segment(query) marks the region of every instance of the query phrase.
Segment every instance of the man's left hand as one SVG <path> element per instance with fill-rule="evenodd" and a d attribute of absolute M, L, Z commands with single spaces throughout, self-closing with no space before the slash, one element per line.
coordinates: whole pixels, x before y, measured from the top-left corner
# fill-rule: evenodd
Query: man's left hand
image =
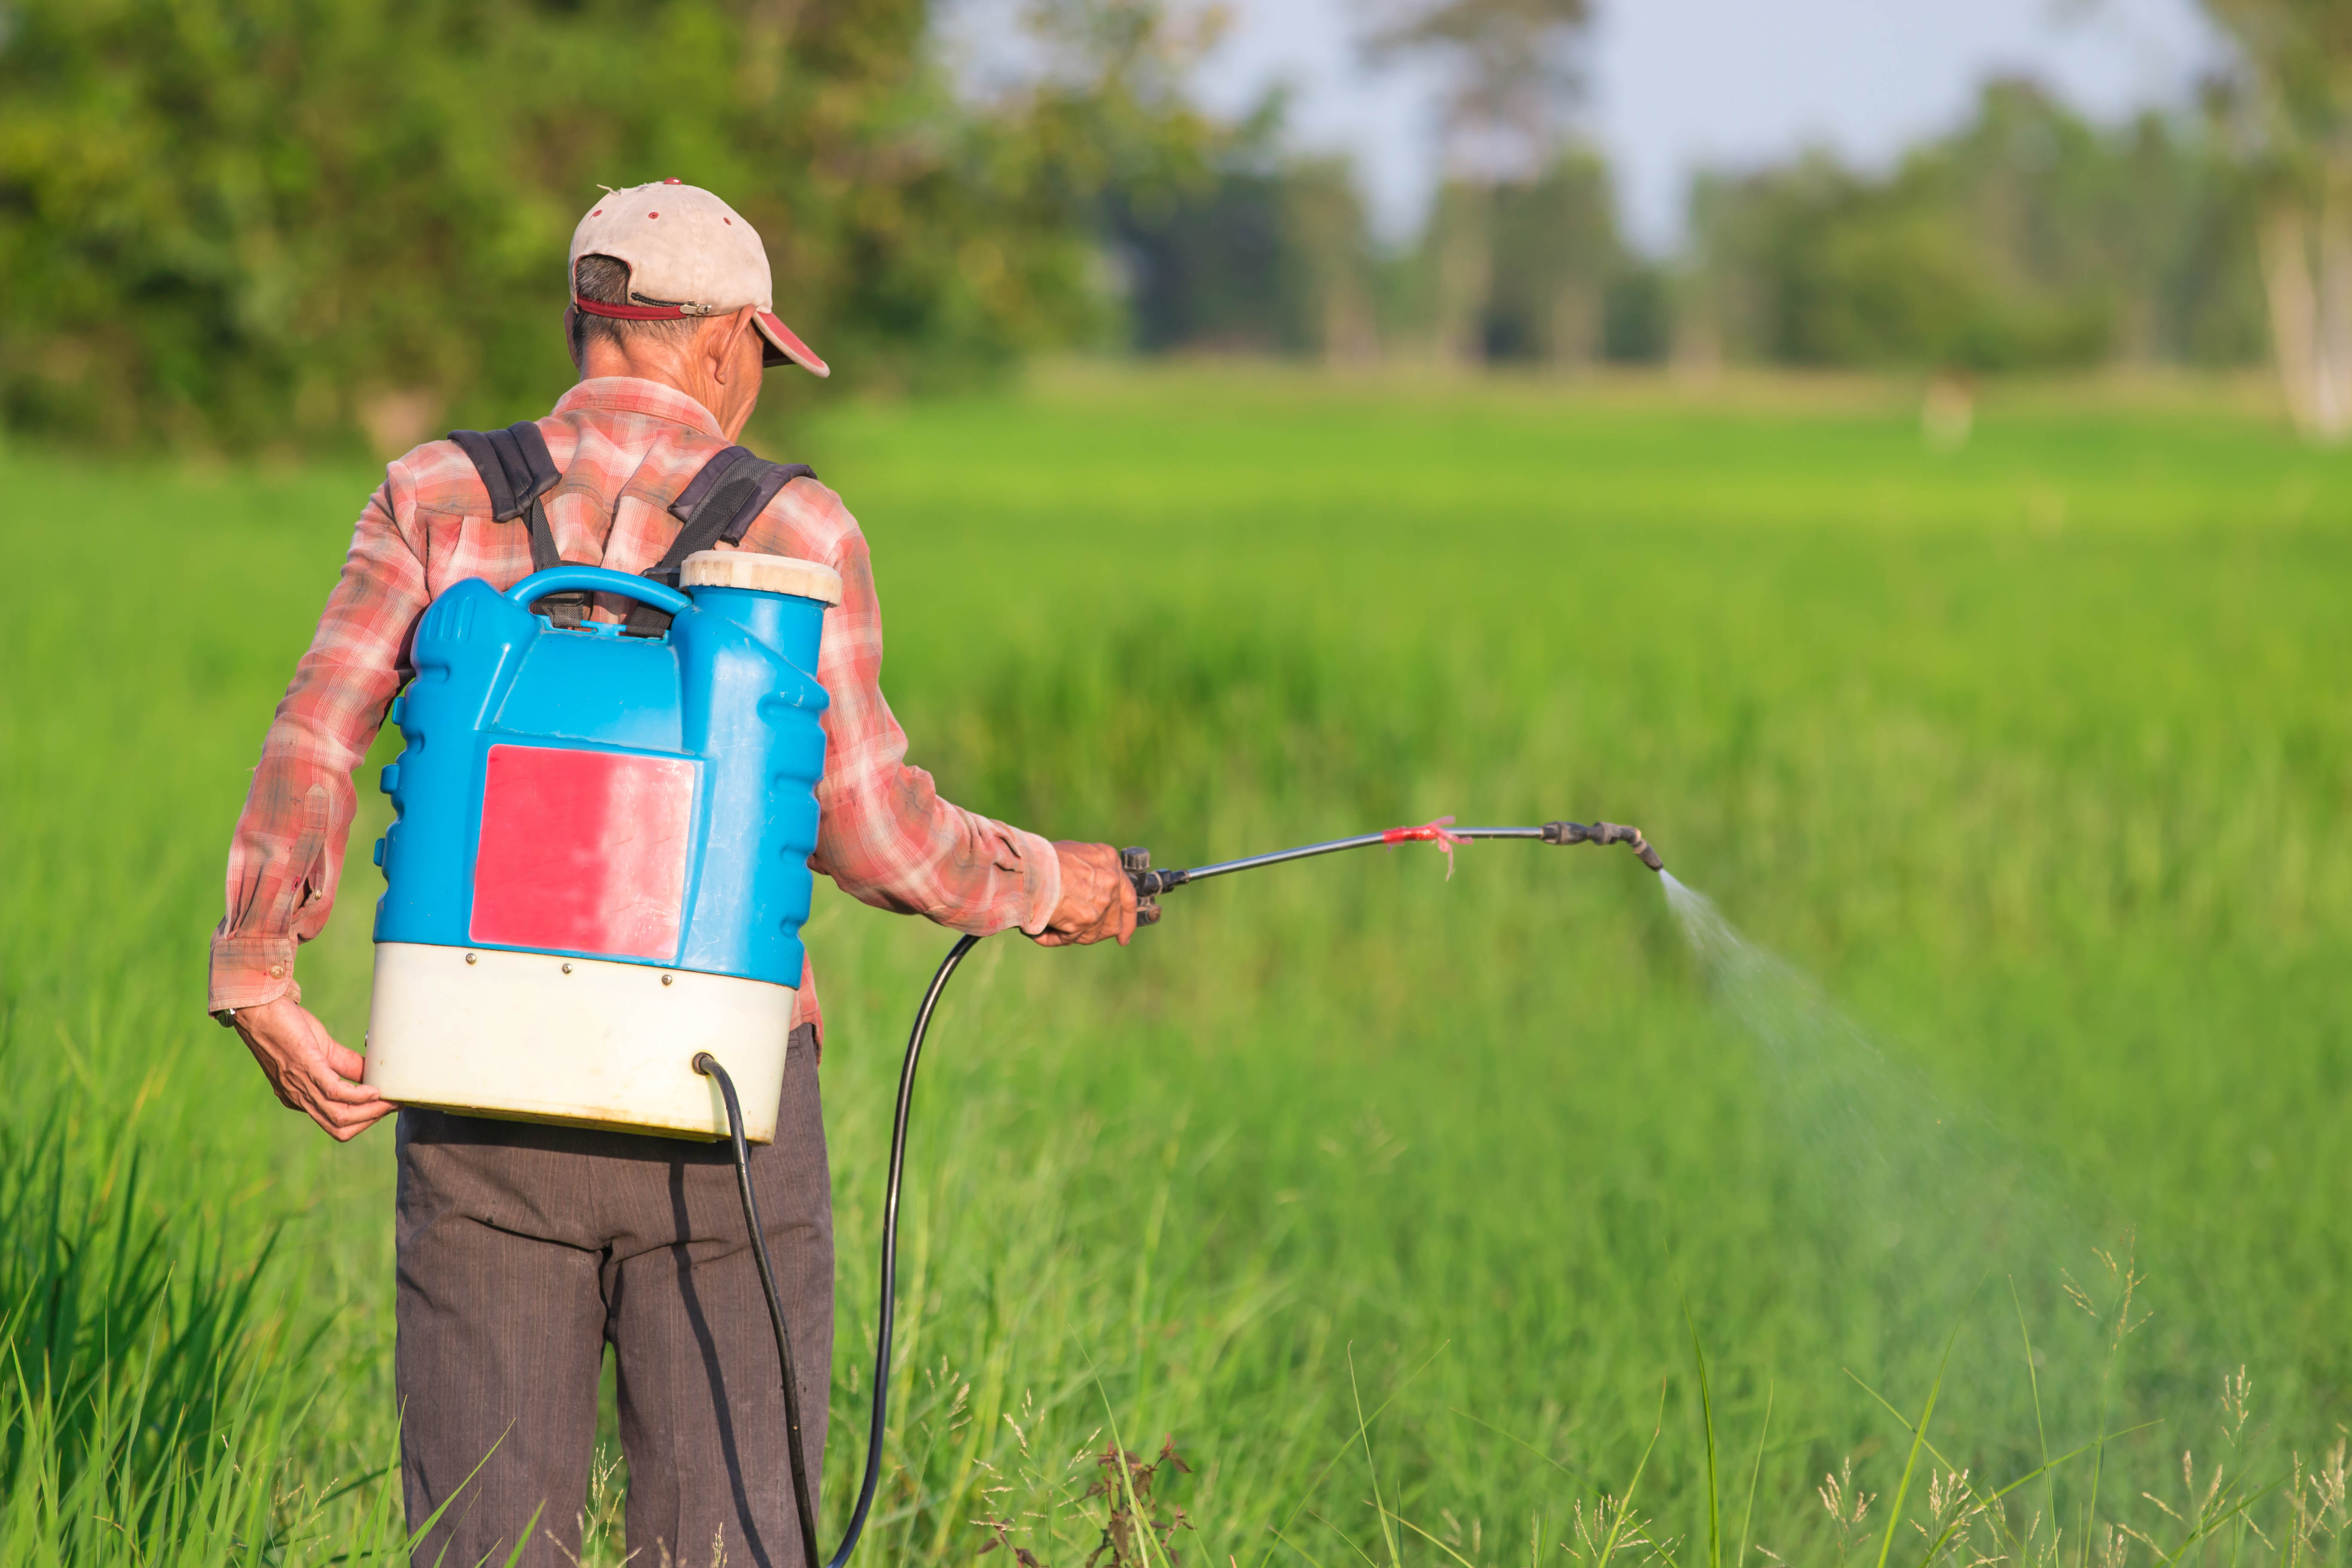
<path fill-rule="evenodd" d="M 1060 900 L 1046 928 L 1035 940 L 1042 946 L 1085 945 L 1114 938 L 1123 946 L 1129 942 L 1136 928 L 1137 900 L 1132 883 L 1120 865 L 1118 851 L 1108 845 L 1058 841 L 1054 844 L 1060 868 L 1062 889 Z"/>

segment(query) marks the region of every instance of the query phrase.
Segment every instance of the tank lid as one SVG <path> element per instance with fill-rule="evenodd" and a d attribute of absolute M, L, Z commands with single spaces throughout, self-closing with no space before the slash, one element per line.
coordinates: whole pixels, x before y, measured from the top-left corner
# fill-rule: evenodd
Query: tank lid
<path fill-rule="evenodd" d="M 683 588 L 715 586 L 784 594 L 818 600 L 830 606 L 841 604 L 844 592 L 838 573 L 822 563 L 786 556 L 735 551 L 712 550 L 689 553 L 680 565 L 679 585 Z"/>

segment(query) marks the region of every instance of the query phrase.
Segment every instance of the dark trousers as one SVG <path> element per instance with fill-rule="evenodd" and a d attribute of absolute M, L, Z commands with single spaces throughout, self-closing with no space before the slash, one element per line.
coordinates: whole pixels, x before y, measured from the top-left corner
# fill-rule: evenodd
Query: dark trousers
<path fill-rule="evenodd" d="M 413 1560 L 450 1568 L 505 1563 L 519 1542 L 531 1568 L 567 1568 L 580 1549 L 604 1345 L 615 1349 L 620 1438 L 627 1466 L 626 1544 L 635 1568 L 703 1568 L 718 1556 L 735 1568 L 798 1568 L 802 1551 L 788 1472 L 778 1359 L 727 1145 L 512 1123 L 407 1109 L 398 1118 L 396 1368 L 405 1504 L 411 1531 L 445 1508 Z M 813 1031 L 803 1027 L 791 1042 L 776 1142 L 751 1149 L 754 1184 L 792 1332 L 812 1486 L 821 1473 L 830 1382 L 834 1263 L 829 1185 Z"/>

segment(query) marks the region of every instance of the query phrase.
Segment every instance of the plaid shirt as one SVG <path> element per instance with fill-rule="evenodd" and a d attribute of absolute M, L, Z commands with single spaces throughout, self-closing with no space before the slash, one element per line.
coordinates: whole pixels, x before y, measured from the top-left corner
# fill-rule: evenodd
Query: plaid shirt
<path fill-rule="evenodd" d="M 503 591 L 531 570 L 526 526 L 492 521 L 483 484 L 459 447 L 448 440 L 427 443 L 395 461 L 360 516 L 340 579 L 268 730 L 227 861 L 226 917 L 212 940 L 208 1006 L 215 1011 L 301 994 L 292 977 L 296 950 L 327 924 L 356 801 L 352 779 L 405 679 L 409 637 L 427 604 L 458 582 L 479 576 Z M 809 864 L 864 902 L 970 932 L 1043 931 L 1060 898 L 1059 861 L 1047 840 L 942 802 L 929 773 L 906 763 L 907 739 L 879 689 L 882 626 L 866 542 L 837 495 L 811 478 L 788 483 L 746 533 L 741 549 L 824 562 L 841 574 L 845 601 L 826 613 L 817 678 L 829 694 L 819 842 Z M 562 479 L 544 507 L 562 557 L 635 574 L 665 554 L 678 528 L 667 506 L 727 440 L 710 414 L 684 393 L 644 379 L 604 378 L 578 384 L 539 425 Z M 803 969 L 795 1022 L 820 1022 L 813 973 Z M 595 614 L 614 619 L 628 604 L 605 596 Z"/>

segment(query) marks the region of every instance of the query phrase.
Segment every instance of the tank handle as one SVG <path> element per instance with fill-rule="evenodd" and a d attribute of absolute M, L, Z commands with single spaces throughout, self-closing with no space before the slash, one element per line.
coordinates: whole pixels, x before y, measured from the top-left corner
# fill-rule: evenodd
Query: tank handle
<path fill-rule="evenodd" d="M 579 563 L 567 563 L 530 574 L 507 591 L 506 597 L 528 609 L 544 595 L 571 589 L 616 595 L 656 607 L 675 616 L 690 612 L 694 606 L 689 595 L 644 576 Z"/>

